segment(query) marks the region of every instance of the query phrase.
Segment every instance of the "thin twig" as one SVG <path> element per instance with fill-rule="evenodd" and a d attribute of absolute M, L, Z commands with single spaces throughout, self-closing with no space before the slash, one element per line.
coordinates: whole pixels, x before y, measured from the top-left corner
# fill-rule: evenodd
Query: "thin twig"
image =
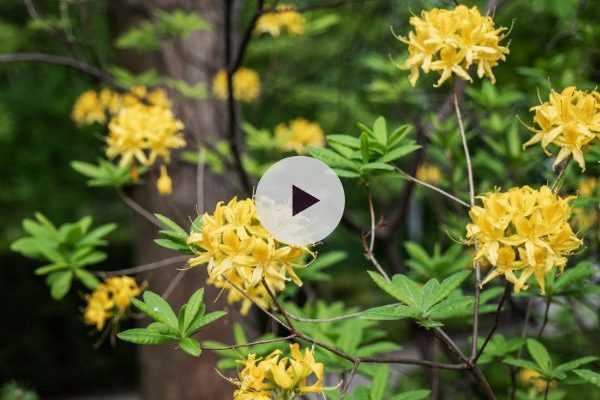
<path fill-rule="evenodd" d="M 12 53 L 0 54 L 0 63 L 36 62 L 69 67 L 85 73 L 103 81 L 107 81 L 113 85 L 118 86 L 111 75 L 99 68 L 74 58 L 42 53 L 35 53 Z"/>
<path fill-rule="evenodd" d="M 421 180 L 417 178 L 412 176 L 406 172 L 401 169 L 396 167 L 396 171 L 399 172 L 402 177 L 412 181 L 427 188 L 431 189 L 445 196 L 463 206 L 470 209 L 470 205 L 466 202 L 451 194 L 438 187 Z"/>
<path fill-rule="evenodd" d="M 369 188 L 368 193 L 368 201 L 370 217 L 370 241 L 368 247 L 365 244 L 365 255 L 368 260 L 370 260 L 384 278 L 389 282 L 392 281 L 375 257 L 373 252 L 375 241 L 376 230 L 375 229 L 375 213 L 372 194 Z"/>
<path fill-rule="evenodd" d="M 353 366 L 349 376 L 347 377 L 342 390 L 342 399 L 345 399 L 349 392 L 350 387 L 353 380 L 359 367 L 360 363 L 360 361 L 358 361 L 353 364 Z"/>
<path fill-rule="evenodd" d="M 537 334 L 538 339 L 542 337 L 544 331 L 548 321 L 549 311 L 552 300 L 550 297 L 547 297 L 546 300 L 544 313 L 543 320 L 542 324 Z"/>
<path fill-rule="evenodd" d="M 202 347 L 203 350 L 213 351 L 232 350 L 242 348 L 250 347 L 258 345 L 281 342 L 290 340 L 295 338 L 298 336 L 295 334 L 291 334 L 285 337 L 281 337 L 270 339 L 260 340 L 252 342 L 242 344 L 238 344 L 224 347 Z"/>
<path fill-rule="evenodd" d="M 122 201 L 133 210 L 150 222 L 161 229 L 162 227 L 159 220 L 153 215 L 138 203 L 132 198 L 126 194 L 120 189 L 117 189 L 117 193 Z"/>
<path fill-rule="evenodd" d="M 507 283 L 502 297 L 498 305 L 495 316 L 494 325 L 485 339 L 482 346 L 477 355 L 473 361 L 476 364 L 478 360 L 484 352 L 487 345 L 494 335 L 499 325 L 500 316 L 503 306 L 510 295 L 511 291 L 510 285 Z"/>
<path fill-rule="evenodd" d="M 187 271 L 188 270 L 180 270 L 180 272 L 179 270 L 173 279 L 172 279 L 167 288 L 161 296 L 165 300 L 169 298 L 169 297 L 180 282 L 185 275 Z"/>
<path fill-rule="evenodd" d="M 467 166 L 468 179 L 469 187 L 469 193 L 470 203 L 472 207 L 475 202 L 475 198 L 474 183 L 472 167 L 470 154 L 468 146 L 463 122 L 460 109 L 458 102 L 458 97 L 455 92 L 453 100 L 456 114 L 458 120 L 459 128 L 460 133 Z"/>
<path fill-rule="evenodd" d="M 269 295 L 280 312 L 281 313 L 288 324 L 290 329 L 294 332 L 295 332 L 294 326 L 292 321 L 290 317 L 287 312 L 282 305 L 281 305 L 276 296 L 270 287 L 265 278 L 263 278 L 262 283 Z"/>
<path fill-rule="evenodd" d="M 94 274 L 98 276 L 104 276 L 127 275 L 133 275 L 148 271 L 153 270 L 183 262 L 188 260 L 190 256 L 177 256 L 145 264 L 130 268 L 118 270 L 106 271 L 94 271 Z"/>

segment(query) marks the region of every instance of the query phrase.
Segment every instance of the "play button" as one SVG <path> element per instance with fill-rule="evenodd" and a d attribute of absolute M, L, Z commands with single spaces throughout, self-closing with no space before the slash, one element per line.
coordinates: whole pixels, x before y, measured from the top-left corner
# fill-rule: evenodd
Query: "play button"
<path fill-rule="evenodd" d="M 283 159 L 271 166 L 262 177 L 257 186 L 255 197 L 257 215 L 261 223 L 278 241 L 295 246 L 304 246 L 321 241 L 334 231 L 342 218 L 345 202 L 343 186 L 334 171 L 322 162 L 314 158 L 302 156 L 296 156 Z"/>
<path fill-rule="evenodd" d="M 292 217 L 315 204 L 320 200 L 313 196 L 294 185 L 292 185 Z"/>

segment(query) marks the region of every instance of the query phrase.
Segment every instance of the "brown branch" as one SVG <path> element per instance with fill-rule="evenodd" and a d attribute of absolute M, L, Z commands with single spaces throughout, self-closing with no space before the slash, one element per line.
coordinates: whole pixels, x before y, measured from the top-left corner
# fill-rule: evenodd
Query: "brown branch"
<path fill-rule="evenodd" d="M 487 345 L 494 335 L 499 325 L 500 316 L 503 306 L 510 295 L 511 291 L 510 285 L 507 283 L 502 297 L 498 305 L 495 316 L 494 324 L 492 328 L 485 339 L 481 348 L 476 356 L 472 362 L 476 364 L 478 360 L 484 352 Z"/>
<path fill-rule="evenodd" d="M 41 53 L 8 53 L 6 54 L 0 54 L 0 63 L 36 62 L 67 67 L 74 69 L 92 76 L 99 80 L 108 82 L 113 85 L 117 85 L 113 77 L 109 74 L 101 69 L 82 61 L 70 57 Z"/>
<path fill-rule="evenodd" d="M 95 271 L 94 274 L 98 276 L 104 276 L 127 275 L 133 275 L 152 270 L 157 269 L 164 267 L 169 266 L 182 262 L 189 260 L 189 256 L 176 256 L 173 257 L 145 264 L 130 268 L 118 270 L 106 271 Z"/>
<path fill-rule="evenodd" d="M 121 189 L 117 189 L 117 192 L 121 200 L 134 211 L 156 226 L 162 228 L 159 220 L 153 215 L 138 203 L 132 198 L 126 194 Z"/>
<path fill-rule="evenodd" d="M 547 297 L 546 300 L 544 313 L 543 320 L 542 324 L 537 334 L 538 339 L 542 337 L 544 331 L 548 321 L 549 311 L 552 300 L 550 297 Z"/>
<path fill-rule="evenodd" d="M 295 334 L 291 334 L 285 337 L 281 337 L 270 339 L 260 340 L 252 342 L 222 347 L 202 347 L 203 350 L 214 351 L 231 350 L 259 345 L 279 342 L 286 341 L 296 338 L 298 336 Z"/>

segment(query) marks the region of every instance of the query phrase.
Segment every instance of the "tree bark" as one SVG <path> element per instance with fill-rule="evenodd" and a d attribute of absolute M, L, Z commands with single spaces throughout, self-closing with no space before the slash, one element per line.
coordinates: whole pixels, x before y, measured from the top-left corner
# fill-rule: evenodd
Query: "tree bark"
<path fill-rule="evenodd" d="M 144 0 L 142 10 L 139 2 L 133 4 L 146 16 L 154 8 L 167 9 L 181 8 L 197 12 L 212 25 L 212 31 L 193 32 L 187 39 L 165 43 L 157 54 L 141 57 L 130 52 L 122 55 L 120 62 L 133 70 L 141 71 L 151 68 L 158 70 L 162 75 L 190 83 L 205 82 L 209 90 L 213 75 L 223 66 L 223 2 L 212 0 Z M 145 346 L 140 348 L 142 397 L 147 400 L 228 399 L 232 397 L 232 386 L 215 373 L 217 357 L 211 352 L 204 353 L 197 359 L 177 350 L 173 345 Z M 202 205 L 197 205 L 196 166 L 179 162 L 176 154 L 168 168 L 173 181 L 173 194 L 167 197 L 158 197 L 154 184 L 156 176 L 151 172 L 147 179 L 147 184 L 135 190 L 134 197 L 149 211 L 163 213 L 186 227 Z M 224 136 L 225 125 L 225 103 L 214 100 L 192 101 L 171 96 L 174 101 L 176 114 L 185 124 L 188 149 L 194 149 L 201 140 L 211 141 Z M 172 252 L 158 247 L 153 241 L 157 236 L 157 227 L 140 218 L 134 218 L 137 239 L 135 245 L 136 259 L 141 264 L 173 256 Z M 206 275 L 204 267 L 200 266 L 186 272 L 168 299 L 169 303 L 176 309 L 196 290 L 205 285 Z M 203 203 L 205 211 L 212 211 L 216 202 L 230 199 L 234 194 L 230 185 L 224 185 L 224 176 L 217 177 L 205 170 L 204 177 Z M 240 317 L 232 307 L 228 316 L 204 329 L 195 337 L 201 341 L 208 339 L 231 343 L 231 323 Z M 149 287 L 157 293 L 163 293 L 179 272 L 176 268 L 180 265 L 159 270 L 148 277 Z M 205 302 L 209 311 L 224 308 L 223 300 L 213 302 L 219 297 L 216 288 L 206 286 Z M 130 28 L 137 18 L 135 14 L 123 14 L 123 5 L 117 5 L 115 9 L 121 30 Z"/>

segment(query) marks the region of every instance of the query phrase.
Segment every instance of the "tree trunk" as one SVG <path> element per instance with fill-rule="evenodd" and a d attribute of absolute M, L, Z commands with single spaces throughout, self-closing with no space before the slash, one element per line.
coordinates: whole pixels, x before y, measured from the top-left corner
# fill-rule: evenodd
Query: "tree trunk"
<path fill-rule="evenodd" d="M 218 69 L 224 67 L 223 28 L 223 1 L 207 0 L 145 0 L 143 4 L 145 14 L 154 8 L 167 9 L 179 8 L 196 11 L 212 25 L 212 31 L 193 32 L 187 39 L 164 44 L 157 55 L 142 57 L 138 54 L 126 53 L 121 58 L 123 64 L 138 72 L 152 67 L 170 78 L 183 80 L 191 84 L 204 81 L 210 91 L 211 79 Z M 232 386 L 215 373 L 216 360 L 214 353 L 207 352 L 196 358 L 179 351 L 172 345 L 140 347 L 142 396 L 145 400 L 228 399 L 232 397 Z M 196 208 L 211 211 L 217 201 L 230 199 L 234 194 L 231 187 L 223 184 L 224 177 L 217 177 L 207 171 L 203 174 L 204 188 L 198 202 L 196 185 L 197 171 L 195 166 L 179 162 L 176 154 L 168 168 L 173 181 L 173 194 L 166 197 L 159 197 L 154 186 L 155 175 L 149 174 L 146 185 L 136 190 L 134 197 L 149 211 L 163 213 L 186 227 L 197 212 Z M 188 149 L 196 149 L 200 138 L 214 140 L 225 135 L 225 103 L 214 100 L 192 101 L 173 97 L 177 116 L 185 123 Z M 153 241 L 157 236 L 157 227 L 140 218 L 135 219 L 136 244 L 136 259 L 141 264 L 173 256 L 172 252 L 158 247 Z M 199 267 L 186 271 L 167 301 L 176 309 L 196 290 L 205 285 L 206 275 L 204 267 Z M 231 343 L 231 323 L 240 316 L 231 308 L 228 316 L 204 329 L 195 337 L 202 341 L 208 339 Z M 163 293 L 179 272 L 176 268 L 180 265 L 158 270 L 149 277 L 149 288 L 158 293 Z M 219 293 L 214 287 L 206 286 L 205 302 L 209 311 L 225 308 L 222 301 L 214 302 Z M 130 28 L 136 19 L 135 15 L 125 13 L 114 16 L 123 23 L 117 23 L 122 28 Z M 122 13 L 124 5 L 116 5 L 114 11 Z"/>

